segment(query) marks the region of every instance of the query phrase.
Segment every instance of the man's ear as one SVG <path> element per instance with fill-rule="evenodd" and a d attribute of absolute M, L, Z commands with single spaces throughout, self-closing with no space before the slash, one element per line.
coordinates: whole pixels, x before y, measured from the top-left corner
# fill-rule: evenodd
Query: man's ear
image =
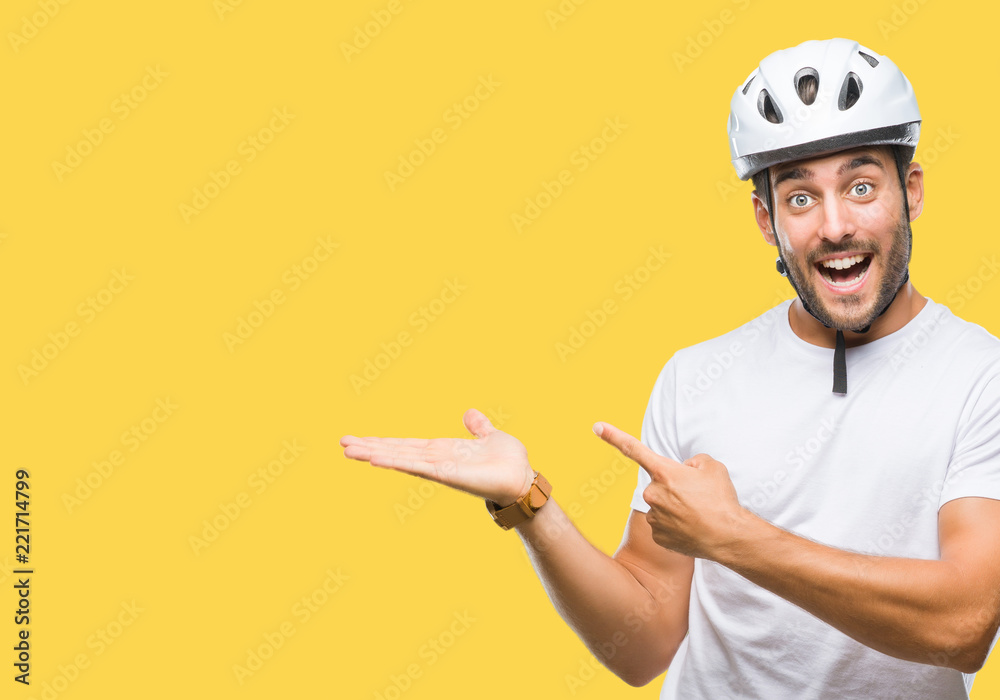
<path fill-rule="evenodd" d="M 767 210 L 763 201 L 759 196 L 755 189 L 751 194 L 752 204 L 753 202 L 755 216 L 757 224 L 766 242 L 770 245 L 775 246 L 776 242 L 775 234 L 771 229 L 771 221 Z"/>
<path fill-rule="evenodd" d="M 906 180 L 907 190 L 906 195 L 908 199 L 909 215 L 911 222 L 915 220 L 922 211 L 924 189 L 923 182 L 923 171 L 920 165 L 913 161 L 909 166 Z"/>

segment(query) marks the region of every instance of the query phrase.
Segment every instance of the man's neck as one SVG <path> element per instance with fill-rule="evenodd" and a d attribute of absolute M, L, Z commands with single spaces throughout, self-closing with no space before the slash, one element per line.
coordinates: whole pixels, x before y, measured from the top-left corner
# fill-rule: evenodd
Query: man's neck
<path fill-rule="evenodd" d="M 865 333 L 844 330 L 846 347 L 862 345 L 890 334 L 900 329 L 916 316 L 928 301 L 916 291 L 911 283 L 907 282 L 900 290 L 887 310 L 871 324 L 870 329 Z M 789 308 L 789 323 L 794 333 L 806 342 L 823 347 L 834 348 L 836 339 L 836 329 L 826 327 L 803 307 L 800 299 L 796 298 Z"/>

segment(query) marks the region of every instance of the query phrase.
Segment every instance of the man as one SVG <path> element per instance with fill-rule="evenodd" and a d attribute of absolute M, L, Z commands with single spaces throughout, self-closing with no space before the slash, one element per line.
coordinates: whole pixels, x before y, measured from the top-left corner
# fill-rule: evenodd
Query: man
<path fill-rule="evenodd" d="M 342 437 L 345 456 L 429 478 L 484 498 L 494 520 L 518 532 L 556 609 L 596 656 L 630 685 L 644 685 L 669 667 L 661 698 L 787 698 L 965 698 L 996 641 L 1000 620 L 1000 340 L 918 293 L 908 279 L 910 224 L 923 206 L 923 172 L 912 160 L 921 120 L 909 82 L 889 59 L 848 40 L 807 42 L 767 57 L 734 94 L 728 128 L 733 162 L 741 179 L 754 178 L 753 211 L 765 241 L 778 247 L 778 267 L 799 294 L 738 329 L 674 354 L 656 380 L 643 421 L 641 442 L 606 423 L 595 423 L 595 432 L 642 466 L 622 544 L 612 558 L 591 547 L 548 494 L 551 487 L 529 464 L 524 446 L 471 408 L 463 419 L 477 440 L 432 440 Z M 707 387 L 696 379 L 724 352 L 733 360 Z"/>

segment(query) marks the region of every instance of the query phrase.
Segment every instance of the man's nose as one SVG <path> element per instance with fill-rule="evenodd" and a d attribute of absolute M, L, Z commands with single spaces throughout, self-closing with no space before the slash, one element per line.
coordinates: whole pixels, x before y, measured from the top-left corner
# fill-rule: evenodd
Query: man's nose
<path fill-rule="evenodd" d="M 822 207 L 823 221 L 818 234 L 825 239 L 835 243 L 854 234 L 857 229 L 855 218 L 847 202 L 838 197 L 829 197 L 824 199 Z"/>

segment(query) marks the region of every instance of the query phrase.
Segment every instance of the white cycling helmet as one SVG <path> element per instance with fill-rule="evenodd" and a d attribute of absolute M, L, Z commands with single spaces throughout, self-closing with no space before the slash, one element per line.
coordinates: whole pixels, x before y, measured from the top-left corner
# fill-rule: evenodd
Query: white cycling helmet
<path fill-rule="evenodd" d="M 836 38 L 822 41 L 814 40 L 768 55 L 733 94 L 728 131 L 732 162 L 740 179 L 744 180 L 772 165 L 862 145 L 893 144 L 915 150 L 919 136 L 921 117 L 910 82 L 891 60 L 853 41 Z M 815 90 L 804 89 L 811 81 Z"/>

